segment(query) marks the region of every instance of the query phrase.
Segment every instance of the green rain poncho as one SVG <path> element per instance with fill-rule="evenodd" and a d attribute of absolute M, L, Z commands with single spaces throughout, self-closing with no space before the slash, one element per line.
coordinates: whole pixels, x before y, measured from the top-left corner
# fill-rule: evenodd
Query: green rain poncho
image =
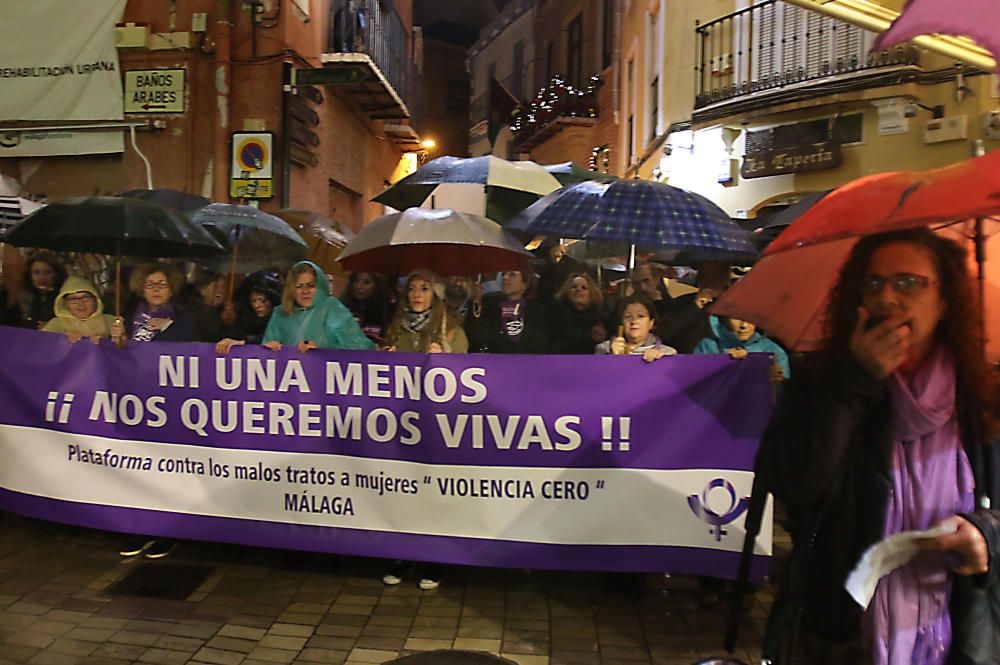
<path fill-rule="evenodd" d="M 368 350 L 374 349 L 374 344 L 365 337 L 350 311 L 336 298 L 330 295 L 329 281 L 323 270 L 311 262 L 303 261 L 294 265 L 308 264 L 315 271 L 317 284 L 316 293 L 309 308 L 296 307 L 296 311 L 290 315 L 285 312 L 283 308 L 275 308 L 264 334 L 263 342 L 277 341 L 284 346 L 294 346 L 303 341 L 312 341 L 320 348 Z"/>

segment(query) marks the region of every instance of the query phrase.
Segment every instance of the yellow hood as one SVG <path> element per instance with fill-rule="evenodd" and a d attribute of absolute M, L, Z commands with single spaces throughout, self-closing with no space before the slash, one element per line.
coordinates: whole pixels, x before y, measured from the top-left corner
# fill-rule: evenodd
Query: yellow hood
<path fill-rule="evenodd" d="M 89 280 L 78 276 L 69 276 L 65 281 L 54 303 L 54 313 L 56 318 L 64 318 L 75 319 L 65 302 L 65 298 L 70 294 L 80 292 L 86 292 L 91 294 L 95 297 L 97 304 L 95 312 L 83 321 L 88 321 L 101 318 L 103 311 L 103 303 L 97 290 Z"/>

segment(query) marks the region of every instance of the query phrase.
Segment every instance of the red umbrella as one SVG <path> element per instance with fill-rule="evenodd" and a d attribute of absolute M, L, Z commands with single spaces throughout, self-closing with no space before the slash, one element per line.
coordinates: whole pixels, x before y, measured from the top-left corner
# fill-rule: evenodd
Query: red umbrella
<path fill-rule="evenodd" d="M 832 192 L 796 221 L 767 248 L 764 255 L 745 278 L 726 292 L 712 307 L 713 313 L 753 321 L 796 351 L 815 350 L 823 340 L 823 316 L 829 294 L 851 249 L 860 237 L 875 233 L 928 225 L 975 248 L 975 240 L 982 241 L 980 259 L 1000 250 L 1000 235 L 985 236 L 976 220 L 1000 214 L 1000 151 L 948 167 L 928 171 L 887 173 L 862 178 Z M 1000 341 L 989 334 L 1000 329 L 1000 266 L 981 260 L 988 358 L 1000 361 Z"/>
<path fill-rule="evenodd" d="M 1000 150 L 978 158 L 931 170 L 881 173 L 856 180 L 835 190 L 815 204 L 774 241 L 764 253 L 764 257 L 793 248 L 874 233 L 925 225 L 988 217 L 1000 213 Z"/>

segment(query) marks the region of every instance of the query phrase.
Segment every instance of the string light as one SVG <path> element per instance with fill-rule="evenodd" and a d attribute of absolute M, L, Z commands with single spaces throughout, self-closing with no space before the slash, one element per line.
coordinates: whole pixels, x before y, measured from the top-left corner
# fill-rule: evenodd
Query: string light
<path fill-rule="evenodd" d="M 548 84 L 540 88 L 526 106 L 520 105 L 512 112 L 511 129 L 515 134 L 527 130 L 533 130 L 546 125 L 556 117 L 576 117 L 597 118 L 596 91 L 600 84 L 600 75 L 595 73 L 588 80 L 586 87 L 578 88 L 569 83 L 559 74 L 553 75 Z"/>
<path fill-rule="evenodd" d="M 603 145 L 594 147 L 591 152 L 589 160 L 589 168 L 591 171 L 607 173 L 610 166 L 610 151 L 611 149 L 608 143 Z"/>

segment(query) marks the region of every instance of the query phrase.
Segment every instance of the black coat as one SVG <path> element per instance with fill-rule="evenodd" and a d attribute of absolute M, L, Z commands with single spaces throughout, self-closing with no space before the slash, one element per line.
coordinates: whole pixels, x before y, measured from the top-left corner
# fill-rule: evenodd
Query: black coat
<path fill-rule="evenodd" d="M 665 295 L 662 300 L 654 302 L 657 308 L 657 331 L 664 344 L 673 347 L 681 354 L 690 354 L 702 339 L 713 336 L 708 308 L 699 308 L 695 303 L 697 294 L 693 293 L 676 298 L 671 298 Z"/>
<path fill-rule="evenodd" d="M 564 301 L 558 300 L 549 310 L 550 327 L 549 342 L 549 352 L 555 354 L 593 354 L 596 346 L 599 342 L 604 340 L 595 341 L 592 335 L 592 328 L 599 324 L 604 326 L 606 331 L 611 332 L 599 308 L 593 307 L 584 311 L 580 311 Z"/>
<path fill-rule="evenodd" d="M 886 387 L 850 357 L 824 371 L 814 360 L 796 368 L 762 442 L 757 461 L 758 478 L 788 510 L 793 549 L 768 621 L 763 653 L 776 665 L 801 664 L 845 665 L 865 662 L 860 634 L 862 610 L 843 589 L 845 579 L 867 548 L 882 538 L 892 480 L 890 406 Z M 982 531 L 988 545 L 991 563 L 989 573 L 971 578 L 956 574 L 952 602 L 953 643 L 949 663 L 1000 663 L 1000 612 L 1000 568 L 1000 526 L 997 512 L 981 508 L 966 517 Z M 976 478 L 976 505 L 1000 505 L 1000 445 L 976 446 L 965 436 L 966 450 Z"/>
<path fill-rule="evenodd" d="M 481 309 L 477 310 L 472 304 L 467 313 L 464 326 L 469 343 L 469 351 L 475 353 L 523 354 L 544 354 L 549 352 L 548 318 L 545 308 L 538 303 L 530 300 L 526 301 L 523 332 L 518 340 L 514 341 L 502 332 L 501 305 L 504 297 L 500 294 L 491 294 L 483 298 Z"/>

